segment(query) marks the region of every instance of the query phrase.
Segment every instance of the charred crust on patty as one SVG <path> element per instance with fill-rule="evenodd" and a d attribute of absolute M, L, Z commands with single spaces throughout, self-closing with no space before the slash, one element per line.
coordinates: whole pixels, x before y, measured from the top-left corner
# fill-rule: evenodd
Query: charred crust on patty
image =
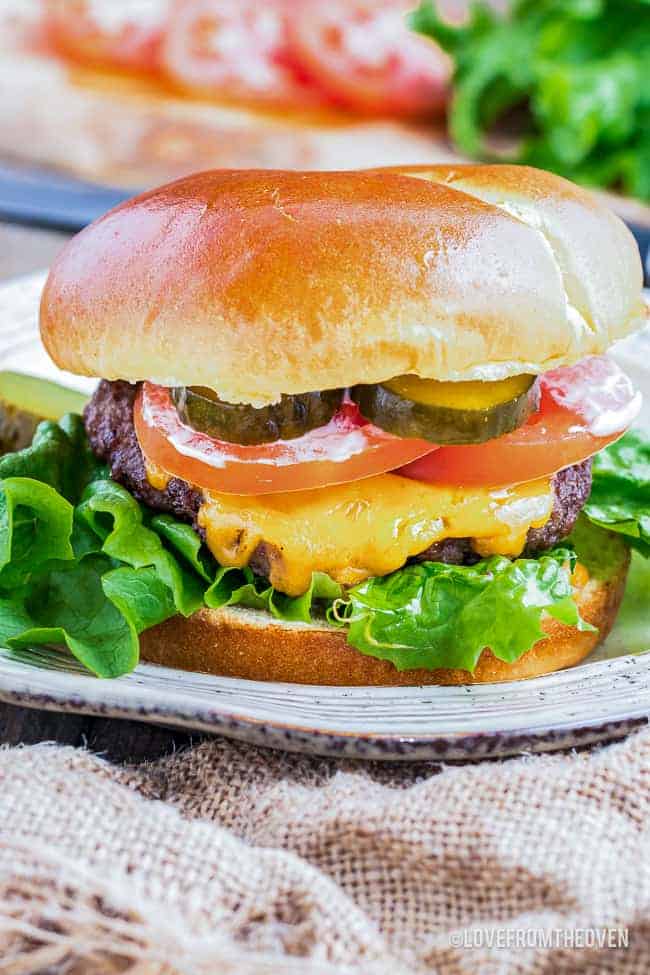
<path fill-rule="evenodd" d="M 557 473 L 553 479 L 554 502 L 551 516 L 545 524 L 538 528 L 529 528 L 524 555 L 532 555 L 551 548 L 571 532 L 580 513 L 590 494 L 592 485 L 592 459 L 589 458 L 583 462 L 566 468 Z"/>
<path fill-rule="evenodd" d="M 90 444 L 95 454 L 107 463 L 113 479 L 127 488 L 138 500 L 154 509 L 172 514 L 182 520 L 194 523 L 201 504 L 201 493 L 180 479 L 172 478 L 164 490 L 155 489 L 147 478 L 143 454 L 136 436 L 133 419 L 133 408 L 139 385 L 123 381 L 102 381 L 84 410 L 84 421 Z"/>
<path fill-rule="evenodd" d="M 553 547 L 571 533 L 580 512 L 590 494 L 592 481 L 592 461 L 590 457 L 583 462 L 561 470 L 553 477 L 552 484 L 554 495 L 553 509 L 550 517 L 542 527 L 529 529 L 525 548 L 522 554 L 527 557 L 532 557 Z M 410 561 L 435 561 L 459 565 L 475 565 L 481 558 L 474 550 L 470 538 L 450 538 L 434 544 Z"/>

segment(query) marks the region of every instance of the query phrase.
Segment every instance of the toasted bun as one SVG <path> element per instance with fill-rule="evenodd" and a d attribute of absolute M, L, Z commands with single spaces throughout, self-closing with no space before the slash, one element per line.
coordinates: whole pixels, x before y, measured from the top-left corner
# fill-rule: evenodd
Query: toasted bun
<path fill-rule="evenodd" d="M 641 326 L 645 317 L 640 260 L 635 242 L 621 221 L 583 190 L 549 173 L 513 166 L 442 166 L 427 169 L 347 172 L 214 171 L 195 175 L 142 195 L 115 209 L 73 238 L 54 264 L 42 297 L 41 336 L 54 361 L 63 368 L 84 375 L 211 387 L 227 400 L 258 405 L 277 400 L 281 394 L 381 381 L 405 372 L 438 379 L 496 379 L 523 372 L 537 373 L 603 351 L 616 339 Z"/>
<path fill-rule="evenodd" d="M 342 631 L 329 626 L 279 621 L 262 612 L 229 607 L 218 611 L 204 609 L 189 618 L 177 616 L 141 635 L 141 656 L 147 661 L 181 669 L 254 680 L 323 685 L 353 686 L 455 684 L 504 681 L 534 677 L 570 666 L 582 660 L 610 632 L 623 595 L 630 557 L 625 551 L 616 571 L 606 580 L 591 578 L 576 592 L 575 599 L 583 618 L 598 628 L 598 632 L 580 632 L 549 617 L 544 620 L 543 628 L 547 636 L 512 665 L 499 660 L 488 650 L 483 651 L 474 673 L 453 669 L 397 671 L 391 663 L 367 656 L 349 646 Z"/>

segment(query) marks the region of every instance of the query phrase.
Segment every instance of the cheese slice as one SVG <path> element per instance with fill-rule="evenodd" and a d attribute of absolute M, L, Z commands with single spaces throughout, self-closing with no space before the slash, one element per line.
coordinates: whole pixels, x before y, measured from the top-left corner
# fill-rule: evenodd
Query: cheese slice
<path fill-rule="evenodd" d="M 449 538 L 471 537 L 480 555 L 501 554 L 512 556 L 522 553 L 529 527 L 540 527 L 549 519 L 553 505 L 553 492 L 548 478 L 504 489 L 472 489 L 425 484 L 388 473 L 347 484 L 315 490 L 258 496 L 239 496 L 205 492 L 197 522 L 205 532 L 207 544 L 221 565 L 245 567 L 260 543 L 265 542 L 276 550 L 270 560 L 269 580 L 276 589 L 293 596 L 306 591 L 314 571 L 323 571 L 342 584 L 352 585 L 372 576 L 389 574 L 436 542 Z"/>

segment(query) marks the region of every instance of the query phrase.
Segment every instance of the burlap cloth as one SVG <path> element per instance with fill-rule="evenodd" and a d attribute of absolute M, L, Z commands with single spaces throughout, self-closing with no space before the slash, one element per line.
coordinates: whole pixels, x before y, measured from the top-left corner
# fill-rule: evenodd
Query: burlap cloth
<path fill-rule="evenodd" d="M 451 973 L 650 973 L 650 729 L 592 753 L 522 758 L 465 767 L 359 765 L 285 755 L 215 739 L 156 763 L 127 768 L 114 766 L 82 750 L 46 745 L 0 750 L 0 970 L 4 973 L 130 973 L 134 975 L 247 973 Z M 628 927 L 630 947 L 456 947 L 453 940 L 482 930 L 603 928 Z"/>

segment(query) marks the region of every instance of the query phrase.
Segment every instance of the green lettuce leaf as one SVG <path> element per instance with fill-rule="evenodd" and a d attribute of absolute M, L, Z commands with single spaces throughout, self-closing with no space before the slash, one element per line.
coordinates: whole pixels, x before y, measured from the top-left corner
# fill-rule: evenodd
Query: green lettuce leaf
<path fill-rule="evenodd" d="M 92 555 L 79 562 L 51 564 L 35 577 L 29 588 L 18 597 L 0 596 L 0 643 L 13 649 L 41 644 L 65 644 L 76 658 L 95 674 L 102 677 L 116 677 L 133 669 L 138 662 L 138 633 L 135 623 L 138 615 L 131 613 L 137 599 L 130 598 L 128 607 L 118 607 L 105 594 L 103 583 L 112 566 L 111 560 L 102 556 Z"/>
<path fill-rule="evenodd" d="M 122 614 L 130 623 L 134 631 L 138 634 L 175 615 L 177 611 L 172 591 L 168 588 L 152 566 L 138 569 L 124 566 L 106 571 L 102 578 L 102 588 L 105 596 Z"/>
<path fill-rule="evenodd" d="M 592 491 L 583 511 L 593 523 L 626 537 L 628 543 L 646 557 L 650 557 L 650 441 L 637 431 L 629 431 L 624 437 L 601 452 L 594 458 Z"/>
<path fill-rule="evenodd" d="M 519 118 L 518 143 L 507 156 L 514 161 L 540 166 L 585 183 L 616 186 L 640 198 L 650 200 L 650 30 L 650 6 L 646 0 L 514 0 L 508 15 L 498 14 L 483 2 L 474 5 L 467 23 L 453 28 L 438 15 L 434 0 L 424 0 L 411 16 L 411 27 L 435 40 L 455 58 L 455 74 L 449 121 L 453 140 L 468 155 L 492 157 L 487 139 L 496 122 L 503 119 L 510 131 L 514 117 Z"/>
<path fill-rule="evenodd" d="M 38 644 L 63 644 L 91 671 L 100 677 L 115 677 L 131 671 L 138 661 L 138 634 L 178 613 L 189 616 L 205 605 L 214 608 L 232 604 L 269 611 L 276 619 L 310 621 L 315 606 L 326 605 L 343 593 L 340 587 L 322 573 L 315 573 L 308 591 L 295 599 L 278 592 L 250 571 L 219 567 L 193 528 L 168 515 L 154 514 L 114 481 L 90 451 L 81 418 L 70 416 L 58 423 L 41 423 L 30 447 L 0 459 L 0 644 L 16 649 Z"/>
<path fill-rule="evenodd" d="M 22 477 L 11 477 L 0 480 L 0 587 L 6 589 L 17 588 L 27 583 L 37 569 L 48 560 L 72 560 L 74 556 L 71 540 L 74 509 L 72 505 L 49 484 Z"/>
<path fill-rule="evenodd" d="M 199 576 L 203 580 L 209 583 L 213 580 L 216 569 L 216 563 L 196 532 L 188 525 L 177 520 L 171 516 L 163 514 L 153 517 L 150 524 L 160 537 L 170 545 Z"/>
<path fill-rule="evenodd" d="M 88 443 L 81 416 L 66 415 L 58 424 L 47 420 L 38 426 L 31 445 L 23 450 L 0 457 L 0 479 L 16 477 L 28 477 L 49 485 L 70 502 L 76 503 L 89 482 L 103 476 L 107 476 L 105 467 L 94 457 Z"/>
<path fill-rule="evenodd" d="M 137 568 L 153 567 L 161 581 L 171 591 L 176 611 L 188 617 L 203 605 L 203 586 L 199 577 L 181 564 L 164 546 L 158 534 L 143 524 L 143 508 L 122 486 L 110 480 L 92 482 L 86 489 L 76 510 L 76 516 L 102 540 L 101 551 L 116 561 Z"/>
<path fill-rule="evenodd" d="M 590 576 L 599 580 L 610 580 L 618 574 L 627 561 L 629 554 L 629 546 L 624 536 L 596 525 L 582 512 L 566 542 L 575 552 L 578 560 L 588 571 Z"/>
<path fill-rule="evenodd" d="M 343 595 L 342 587 L 329 578 L 326 574 L 318 572 L 313 573 L 310 585 L 306 592 L 296 597 L 291 597 L 281 593 L 254 575 L 249 568 L 240 569 L 220 568 L 213 584 L 205 594 L 206 605 L 211 608 L 218 609 L 225 606 L 240 605 L 244 607 L 268 611 L 275 618 L 292 621 L 310 622 L 312 618 L 311 612 L 314 601 L 323 601 L 330 603 Z"/>
<path fill-rule="evenodd" d="M 544 635 L 540 623 L 544 612 L 566 624 L 583 629 L 593 629 L 580 616 L 572 597 L 570 574 L 576 556 L 571 549 L 559 548 L 539 558 L 510 560 L 496 555 L 473 566 L 456 566 L 433 562 L 410 565 L 384 578 L 372 578 L 350 590 L 344 599 L 335 601 L 330 620 L 349 627 L 348 642 L 363 653 L 391 661 L 398 670 L 417 668 L 459 668 L 472 672 L 482 651 L 488 646 L 501 661 L 514 662 Z"/>

